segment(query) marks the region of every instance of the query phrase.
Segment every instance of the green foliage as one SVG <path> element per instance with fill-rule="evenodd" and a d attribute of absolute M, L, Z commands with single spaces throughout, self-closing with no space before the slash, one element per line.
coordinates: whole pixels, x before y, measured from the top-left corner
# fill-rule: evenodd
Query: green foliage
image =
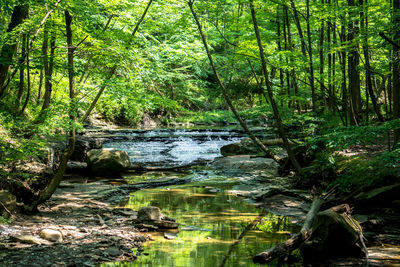
<path fill-rule="evenodd" d="M 0 217 L 0 224 L 11 224 L 12 220 L 11 219 L 7 219 L 1 216 Z"/>
<path fill-rule="evenodd" d="M 311 137 L 308 142 L 312 150 L 317 150 L 322 148 L 331 151 L 335 151 L 344 149 L 351 146 L 364 146 L 374 144 L 381 144 L 381 141 L 387 138 L 389 132 L 400 128 L 400 120 L 393 120 L 384 123 L 367 125 L 363 126 L 337 127 L 333 129 L 327 130 L 327 133 L 315 137 Z"/>

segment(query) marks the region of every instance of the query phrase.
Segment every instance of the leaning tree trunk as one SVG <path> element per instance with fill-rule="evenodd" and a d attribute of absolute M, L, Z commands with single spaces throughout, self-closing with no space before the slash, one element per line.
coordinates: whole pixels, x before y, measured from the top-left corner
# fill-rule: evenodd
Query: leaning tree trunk
<path fill-rule="evenodd" d="M 279 111 L 275 101 L 272 88 L 272 84 L 270 80 L 264 55 L 264 50 L 262 44 L 260 35 L 254 7 L 253 0 L 249 0 L 252 18 L 256 37 L 259 48 L 260 56 L 264 75 L 264 79 L 268 94 L 274 114 L 278 129 L 283 142 L 288 154 L 289 158 L 297 172 L 301 172 L 301 167 L 297 161 L 293 152 L 291 148 L 285 132 L 283 126 Z"/>
<path fill-rule="evenodd" d="M 281 164 L 282 159 L 273 153 L 266 147 L 262 143 L 250 130 L 247 125 L 240 116 L 237 111 L 230 99 L 228 95 L 225 87 L 221 80 L 217 70 L 215 66 L 214 61 L 210 52 L 208 46 L 205 36 L 204 36 L 202 28 L 196 13 L 193 7 L 193 0 L 189 0 L 188 3 L 189 6 L 196 24 L 203 43 L 204 47 L 218 84 L 222 91 L 223 96 L 227 104 L 234 115 L 244 130 L 249 136 L 252 140 L 254 142 L 262 149 L 266 156 L 273 159 L 280 164 Z"/>
<path fill-rule="evenodd" d="M 321 207 L 325 200 L 319 197 L 316 197 L 313 202 L 309 211 L 307 214 L 305 221 L 299 233 L 296 234 L 286 241 L 275 246 L 268 250 L 257 255 L 253 258 L 253 262 L 263 264 L 270 262 L 273 260 L 284 256 L 296 249 L 310 237 L 312 233 L 311 230 L 314 219 Z"/>
<path fill-rule="evenodd" d="M 74 54 L 75 48 L 73 47 L 71 26 L 72 22 L 72 18 L 69 12 L 65 10 L 66 32 L 67 37 L 68 61 L 67 67 L 68 69 L 69 87 L 70 107 L 69 116 L 70 120 L 71 128 L 72 129 L 69 134 L 69 141 L 68 145 L 63 152 L 58 168 L 55 174 L 52 178 L 49 184 L 39 194 L 36 200 L 31 203 L 25 205 L 25 209 L 29 212 L 35 211 L 38 205 L 44 202 L 50 198 L 58 187 L 64 175 L 65 171 L 67 167 L 67 163 L 69 159 L 74 151 L 76 142 L 75 127 L 76 116 L 77 110 L 75 100 L 74 64 Z"/>

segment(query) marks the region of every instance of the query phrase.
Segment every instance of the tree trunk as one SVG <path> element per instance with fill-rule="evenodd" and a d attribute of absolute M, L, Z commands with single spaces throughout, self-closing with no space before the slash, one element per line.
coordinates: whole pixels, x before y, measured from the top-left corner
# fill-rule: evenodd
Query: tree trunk
<path fill-rule="evenodd" d="M 253 262 L 263 264 L 267 263 L 277 258 L 282 257 L 286 255 L 297 248 L 311 236 L 311 230 L 314 218 L 319 211 L 324 201 L 321 197 L 316 197 L 313 202 L 309 211 L 307 214 L 305 221 L 300 232 L 295 235 L 286 241 L 275 246 L 268 250 L 257 255 L 253 258 Z"/>
<path fill-rule="evenodd" d="M 7 44 L 3 45 L 0 54 L 0 98 L 4 94 L 5 88 L 4 84 L 7 78 L 8 71 L 11 64 L 12 64 L 12 60 L 17 46 L 17 41 L 12 44 Z M 7 32 L 12 32 L 16 27 L 22 23 L 24 19 L 28 16 L 29 6 L 26 4 L 21 4 L 14 7 L 12 15 L 11 20 L 8 27 Z"/>
<path fill-rule="evenodd" d="M 342 77 L 342 83 L 341 87 L 342 91 L 342 102 L 341 100 L 342 111 L 344 115 L 344 120 L 346 127 L 348 124 L 349 113 L 348 104 L 348 100 L 347 79 L 347 71 L 346 67 L 347 63 L 347 54 L 345 50 L 343 50 L 340 53 Z M 341 44 L 345 43 L 346 41 L 346 20 L 344 16 L 343 15 L 341 19 L 342 25 L 341 29 L 340 40 Z"/>
<path fill-rule="evenodd" d="M 226 91 L 226 89 L 222 82 L 215 66 L 214 61 L 209 50 L 208 45 L 206 40 L 200 23 L 196 13 L 193 7 L 193 0 L 189 0 L 188 3 L 199 32 L 211 66 L 212 68 L 218 84 L 222 91 L 223 96 L 227 104 L 233 113 L 244 130 L 255 143 L 265 152 L 266 156 L 271 158 L 280 164 L 282 160 L 276 155 L 272 153 L 269 149 L 265 147 L 262 143 L 249 129 L 246 123 L 242 119 L 231 101 Z"/>
<path fill-rule="evenodd" d="M 327 105 L 326 100 L 325 93 L 324 74 L 324 41 L 325 25 L 324 21 L 321 21 L 320 35 L 319 42 L 319 58 L 320 64 L 319 75 L 321 83 L 320 85 L 320 89 L 323 101 L 325 106 Z M 324 0 L 321 0 L 321 4 L 324 5 Z"/>
<path fill-rule="evenodd" d="M 44 202 L 50 198 L 58 187 L 60 183 L 63 178 L 65 171 L 67 167 L 67 163 L 73 152 L 75 148 L 76 138 L 75 127 L 75 123 L 77 110 L 75 100 L 74 64 L 74 54 L 75 48 L 73 47 L 71 26 L 72 22 L 72 18 L 69 12 L 66 10 L 65 12 L 66 30 L 67 37 L 68 61 L 67 67 L 68 71 L 69 85 L 69 90 L 70 104 L 69 115 L 71 127 L 72 130 L 69 133 L 69 141 L 68 145 L 63 152 L 58 168 L 55 174 L 50 182 L 39 194 L 36 200 L 31 203 L 25 205 L 26 211 L 31 212 L 36 210 L 38 205 Z"/>
<path fill-rule="evenodd" d="M 15 111 L 17 112 L 19 109 L 21 104 L 23 92 L 24 92 L 25 81 L 24 76 L 25 76 L 24 65 L 24 60 L 23 55 L 25 54 L 26 50 L 25 51 L 26 47 L 25 41 L 26 39 L 26 35 L 25 34 L 21 36 L 21 40 L 20 44 L 21 50 L 21 54 L 19 62 L 20 75 L 19 82 L 18 91 L 16 100 L 15 105 Z"/>
<path fill-rule="evenodd" d="M 29 50 L 29 34 L 27 34 L 26 37 L 26 42 L 27 56 L 26 60 L 27 78 L 27 90 L 24 104 L 22 108 L 19 113 L 22 114 L 25 110 L 28 104 L 30 96 L 31 90 L 30 70 L 30 62 L 29 55 L 30 57 Z"/>
<path fill-rule="evenodd" d="M 284 8 L 285 14 L 285 18 L 287 29 L 288 49 L 292 52 L 294 51 L 291 33 L 291 29 L 290 27 L 288 11 L 286 7 Z M 296 75 L 295 70 L 296 69 L 292 67 L 290 72 L 292 80 L 292 85 L 294 89 L 294 93 L 297 98 L 298 95 L 298 88 Z M 298 112 L 299 113 L 301 113 L 301 107 L 300 102 L 301 101 L 297 100 L 295 101 Z M 292 61 L 291 59 L 291 63 L 293 63 Z"/>
<path fill-rule="evenodd" d="M 312 109 L 315 113 L 316 109 L 316 100 L 315 87 L 314 68 L 313 59 L 311 35 L 310 22 L 310 11 L 309 0 L 306 0 L 307 16 L 307 26 L 308 46 L 309 61 L 310 67 L 310 83 L 311 89 L 312 105 Z"/>
<path fill-rule="evenodd" d="M 286 22 L 286 16 L 287 10 L 286 12 L 286 7 L 282 8 L 284 20 L 283 18 L 283 27 L 284 43 L 284 47 L 285 51 L 287 51 L 289 46 L 287 38 L 286 27 L 287 29 Z M 291 87 L 290 78 L 291 76 L 289 72 L 286 72 L 286 76 L 287 92 L 287 100 L 288 98 L 287 104 L 289 109 L 291 109 L 292 105 L 291 104 Z M 288 57 L 285 57 L 286 63 L 286 65 L 289 65 L 289 62 Z"/>
<path fill-rule="evenodd" d="M 82 123 L 87 119 L 97 103 L 102 94 L 105 89 L 107 85 L 107 84 L 105 81 L 102 86 L 98 92 L 95 98 L 92 102 L 89 108 L 84 115 L 80 120 L 81 124 Z M 110 73 L 107 79 L 108 80 L 112 78 L 112 77 L 115 73 L 116 69 L 116 65 L 111 68 Z"/>
<path fill-rule="evenodd" d="M 393 70 L 392 93 L 392 97 L 393 119 L 400 119 L 400 50 L 398 46 L 393 46 Z M 393 28 L 394 32 L 394 36 L 393 38 L 395 43 L 400 45 L 400 0 L 393 0 L 393 8 L 394 24 Z M 400 130 L 396 130 L 394 136 L 394 144 L 398 143 L 400 136 Z"/>
<path fill-rule="evenodd" d="M 301 167 L 297 161 L 288 141 L 285 130 L 284 130 L 282 122 L 276 102 L 275 102 L 272 88 L 272 84 L 270 80 L 264 55 L 264 51 L 260 35 L 254 7 L 253 0 L 249 0 L 254 29 L 258 44 L 264 77 L 265 83 L 270 101 L 274 114 L 278 129 L 289 157 L 296 171 L 299 173 L 302 171 Z"/>
<path fill-rule="evenodd" d="M 45 83 L 45 90 L 44 97 L 43 95 L 44 100 L 41 111 L 43 111 L 41 113 L 49 107 L 50 103 L 52 88 L 51 78 L 51 74 L 49 65 L 48 50 L 48 37 L 49 29 L 48 31 L 48 26 L 47 24 L 44 26 L 43 35 L 42 56 L 43 60 L 44 77 Z"/>
<path fill-rule="evenodd" d="M 360 122 L 361 100 L 360 87 L 360 76 L 358 68 L 359 64 L 359 52 L 358 43 L 356 43 L 355 39 L 359 32 L 358 21 L 354 19 L 356 12 L 353 10 L 355 6 L 354 0 L 348 0 L 348 4 L 350 9 L 349 14 L 349 22 L 348 41 L 350 45 L 350 50 L 348 56 L 348 70 L 350 98 L 350 102 L 351 112 L 350 121 L 352 125 L 358 125 Z"/>
<path fill-rule="evenodd" d="M 304 36 L 297 10 L 295 4 L 294 0 L 290 0 L 292 9 L 293 11 L 295 22 L 298 32 L 301 43 L 301 49 L 303 57 L 306 58 L 308 57 L 309 63 L 308 61 L 308 66 L 306 66 L 305 70 L 309 75 L 309 80 L 311 89 L 312 99 L 312 106 L 316 105 L 315 104 L 315 99 L 314 90 L 315 92 L 314 77 L 312 60 L 311 39 L 310 33 L 309 16 L 310 18 L 309 9 L 309 0 L 307 0 L 307 28 L 309 45 L 308 50 L 308 55 L 307 52 L 307 47 Z M 313 109 L 314 111 L 314 106 Z"/>
<path fill-rule="evenodd" d="M 372 77 L 371 68 L 370 64 L 370 60 L 368 40 L 368 13 L 367 15 L 368 9 L 367 0 L 363 4 L 363 0 L 359 0 L 359 5 L 364 9 L 365 7 L 365 13 L 364 11 L 360 12 L 360 17 L 361 25 L 363 36 L 363 40 L 362 44 L 364 55 L 364 61 L 366 72 L 366 85 L 367 91 L 371 99 L 372 104 L 379 121 L 382 122 L 384 121 L 383 116 L 382 116 L 378 106 L 374 91 L 373 92 Z M 368 113 L 368 107 L 367 109 L 367 115 Z"/>

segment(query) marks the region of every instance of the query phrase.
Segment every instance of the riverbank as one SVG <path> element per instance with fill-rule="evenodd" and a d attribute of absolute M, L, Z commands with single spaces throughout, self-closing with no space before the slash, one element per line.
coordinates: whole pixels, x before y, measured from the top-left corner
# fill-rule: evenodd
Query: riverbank
<path fill-rule="evenodd" d="M 2 226 L 1 233 L 2 244 L 0 258 L 10 265 L 32 262 L 38 266 L 47 266 L 44 259 L 52 266 L 55 262 L 61 266 L 71 264 L 91 266 L 106 262 L 133 262 L 138 255 L 140 260 L 149 260 L 164 264 L 163 259 L 183 260 L 188 257 L 179 256 L 181 244 L 194 244 L 185 247 L 184 253 L 197 253 L 198 249 L 210 255 L 216 250 L 226 252 L 237 249 L 247 266 L 251 266 L 254 254 L 286 239 L 303 221 L 312 200 L 309 190 L 296 189 L 294 177 L 278 175 L 278 165 L 271 159 L 246 155 L 216 158 L 221 145 L 239 140 L 243 137 L 240 132 L 223 130 L 167 130 L 145 131 L 144 130 L 96 130 L 87 134 L 92 139 L 104 139 L 105 143 L 127 151 L 131 158 L 137 158 L 137 151 L 145 151 L 140 155 L 152 166 L 176 165 L 186 159 L 190 163 L 184 172 L 158 171 L 150 173 L 128 173 L 119 178 L 100 180 L 84 175 L 68 176 L 50 200 L 39 207 L 39 216 L 17 216 L 11 225 Z M 352 203 L 355 207 L 353 214 L 364 228 L 364 234 L 368 239 L 368 250 L 373 264 L 398 264 L 400 237 L 396 207 L 380 205 L 380 209 L 364 204 Z M 182 224 L 179 232 L 168 233 L 167 238 L 161 232 L 153 232 L 151 237 L 135 228 L 133 221 L 140 206 L 154 205 L 161 206 L 162 211 Z M 60 232 L 64 238 L 63 242 L 46 245 L 24 244 L 17 236 L 28 235 L 35 241 L 42 229 L 52 229 Z M 231 227 L 231 234 L 221 233 L 212 225 L 220 225 L 222 219 Z M 346 262 L 353 265 L 364 264 L 366 260 L 335 260 L 335 264 Z M 250 240 L 244 241 L 239 238 L 251 224 L 253 233 L 242 236 Z M 195 163 L 197 157 L 206 157 L 201 167 Z M 252 225 L 265 210 L 269 215 L 260 217 L 260 223 Z M 336 204 L 334 200 L 322 208 L 326 209 Z M 229 255 L 226 265 L 235 266 Z M 279 221 L 284 221 L 285 229 L 277 226 Z M 223 259 L 226 255 L 222 253 L 214 261 Z M 177 248 L 165 251 L 163 246 Z M 156 242 L 142 242 L 155 238 Z M 243 242 L 246 246 L 232 245 Z M 254 203 L 249 207 L 245 200 Z M 184 229 L 191 229 L 191 236 Z M 231 223 L 227 218 L 236 218 Z M 219 210 L 210 213 L 214 207 Z M 187 220 L 196 217 L 195 221 Z M 143 150 L 139 149 L 141 142 Z"/>

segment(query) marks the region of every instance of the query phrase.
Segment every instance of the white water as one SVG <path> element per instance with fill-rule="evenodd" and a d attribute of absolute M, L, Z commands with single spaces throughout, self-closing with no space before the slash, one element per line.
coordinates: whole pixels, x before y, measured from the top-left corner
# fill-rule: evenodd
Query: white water
<path fill-rule="evenodd" d="M 153 131 L 146 131 L 141 133 L 135 132 L 130 133 L 126 132 L 122 133 L 126 137 L 131 137 L 131 140 L 117 141 L 104 144 L 104 148 L 112 148 L 127 151 L 130 157 L 132 163 L 139 163 L 152 166 L 166 166 L 188 164 L 197 161 L 212 160 L 217 157 L 221 156 L 220 151 L 221 146 L 240 141 L 240 139 L 245 136 L 237 132 L 201 130 L 196 131 L 188 130 L 157 130 Z M 121 136 L 121 133 L 116 134 Z"/>

